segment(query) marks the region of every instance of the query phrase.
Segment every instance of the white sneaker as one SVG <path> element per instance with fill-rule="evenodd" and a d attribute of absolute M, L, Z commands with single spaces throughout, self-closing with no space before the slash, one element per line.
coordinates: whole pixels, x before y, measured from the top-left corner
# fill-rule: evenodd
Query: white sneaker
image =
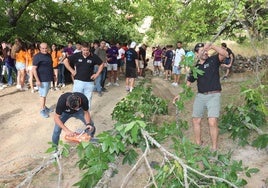
<path fill-rule="evenodd" d="M 62 87 L 65 87 L 67 85 L 63 84 L 62 83 Z"/>
<path fill-rule="evenodd" d="M 0 90 L 3 90 L 5 88 L 2 86 L 0 86 Z"/>
<path fill-rule="evenodd" d="M 107 87 L 111 86 L 111 82 L 110 82 L 106 84 Z"/>
<path fill-rule="evenodd" d="M 129 86 L 126 86 L 126 90 L 128 93 L 130 89 Z"/>
<path fill-rule="evenodd" d="M 119 86 L 119 84 L 117 82 L 112 85 L 116 86 Z"/>
<path fill-rule="evenodd" d="M 21 85 L 16 85 L 16 88 L 20 90 L 21 89 Z"/>
<path fill-rule="evenodd" d="M 171 85 L 174 86 L 178 86 L 178 83 L 173 82 Z"/>
<path fill-rule="evenodd" d="M 20 89 L 23 91 L 27 91 L 28 89 L 27 85 L 26 87 L 25 85 L 24 87 Z"/>
<path fill-rule="evenodd" d="M 34 88 L 35 91 L 38 91 L 39 88 L 36 86 Z"/>

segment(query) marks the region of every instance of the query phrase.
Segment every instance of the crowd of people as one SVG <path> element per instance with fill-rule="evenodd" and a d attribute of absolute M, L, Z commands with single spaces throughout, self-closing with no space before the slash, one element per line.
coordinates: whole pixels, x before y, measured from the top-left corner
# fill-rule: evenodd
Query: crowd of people
<path fill-rule="evenodd" d="M 46 98 L 50 90 L 58 90 L 62 87 L 65 87 L 66 79 L 66 72 L 69 72 L 70 79 L 73 84 L 72 92 L 60 97 L 56 107 L 55 117 L 54 115 L 55 125 L 53 136 L 53 143 L 58 144 L 58 140 L 62 129 L 68 134 L 74 134 L 64 124 L 71 116 L 78 117 L 91 129 L 95 131 L 95 127 L 90 115 L 92 94 L 95 90 L 100 97 L 107 91 L 107 87 L 114 86 L 119 87 L 118 79 L 120 75 L 124 74 L 126 91 L 131 93 L 135 86 L 135 79 L 141 77 L 145 77 L 145 70 L 148 65 L 149 59 L 146 54 L 147 46 L 144 44 L 137 46 L 136 41 L 129 44 L 113 43 L 109 43 L 104 40 L 98 41 L 92 43 L 82 42 L 76 42 L 75 45 L 70 41 L 66 46 L 54 44 L 50 46 L 44 42 L 38 42 L 26 45 L 27 44 L 17 37 L 13 44 L 6 43 L 5 41 L 1 42 L 0 57 L 1 68 L 0 89 L 16 85 L 17 90 L 24 91 L 29 90 L 33 93 L 38 90 L 40 97 L 40 115 L 46 119 L 53 110 L 46 107 Z M 189 73 L 187 80 L 188 86 L 197 79 L 198 93 L 194 102 L 193 115 L 193 123 L 195 136 L 195 140 L 198 145 L 202 144 L 200 133 L 200 124 L 204 109 L 208 108 L 208 117 L 212 142 L 212 148 L 217 150 L 217 138 L 218 134 L 217 119 L 219 117 L 220 101 L 220 94 L 221 88 L 219 80 L 219 66 L 227 68 L 227 71 L 223 78 L 226 79 L 234 60 L 234 55 L 224 42 L 220 47 L 199 43 L 193 49 L 198 60 L 196 66 L 204 71 L 206 75 L 199 75 L 196 79 Z M 163 80 L 172 80 L 171 85 L 177 87 L 180 81 L 181 69 L 181 63 L 187 55 L 189 53 L 193 54 L 192 50 L 186 53 L 182 46 L 182 42 L 178 41 L 175 50 L 172 45 L 168 45 L 161 49 L 159 45 L 153 47 L 151 56 L 154 76 L 163 76 Z M 207 52 L 211 48 L 219 54 L 209 57 Z M 4 84 L 4 78 L 7 85 Z M 106 78 L 108 82 L 105 84 Z"/>

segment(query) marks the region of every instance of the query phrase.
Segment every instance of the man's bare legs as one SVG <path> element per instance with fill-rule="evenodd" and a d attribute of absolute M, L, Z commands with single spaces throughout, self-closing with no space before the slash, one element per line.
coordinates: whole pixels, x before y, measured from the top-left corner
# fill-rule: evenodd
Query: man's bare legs
<path fill-rule="evenodd" d="M 201 143 L 201 118 L 193 118 L 192 120 L 194 132 L 195 142 L 197 145 L 201 145 L 202 141 Z"/>
<path fill-rule="evenodd" d="M 208 118 L 209 129 L 212 143 L 212 150 L 217 150 L 218 148 L 217 144 L 218 136 L 218 131 L 219 133 L 218 127 L 217 118 Z M 201 118 L 193 118 L 192 123 L 193 121 L 193 126 L 194 132 L 195 142 L 197 145 L 201 145 L 202 144 L 201 137 Z"/>
<path fill-rule="evenodd" d="M 219 130 L 218 129 L 218 118 L 210 117 L 209 119 L 208 117 L 208 121 L 210 132 L 210 134 L 212 142 L 212 150 L 217 150 L 218 148 L 217 143 Z"/>

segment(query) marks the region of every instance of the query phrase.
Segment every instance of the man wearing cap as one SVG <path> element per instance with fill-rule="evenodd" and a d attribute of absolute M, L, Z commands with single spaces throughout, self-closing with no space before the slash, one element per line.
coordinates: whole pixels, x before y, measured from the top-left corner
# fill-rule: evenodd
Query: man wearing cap
<path fill-rule="evenodd" d="M 126 91 L 132 92 L 132 91 L 134 87 L 135 81 L 136 76 L 137 78 L 137 72 L 139 73 L 140 70 L 139 69 L 138 55 L 136 51 L 135 52 L 136 42 L 131 42 L 130 47 L 125 53 L 126 71 L 125 75 L 126 77 Z"/>
<path fill-rule="evenodd" d="M 59 141 L 60 136 L 62 129 L 64 130 L 65 134 L 69 136 L 73 136 L 75 133 L 65 126 L 65 122 L 70 118 L 73 117 L 77 119 L 79 119 L 85 124 L 89 131 L 88 134 L 92 137 L 94 137 L 95 129 L 94 124 L 92 121 L 90 116 L 87 97 L 83 94 L 78 92 L 70 93 L 72 92 L 68 92 L 63 94 L 59 97 L 56 107 L 56 111 L 54 116 L 54 120 L 55 124 L 53 133 L 52 137 L 52 141 L 55 146 L 57 146 Z"/>
<path fill-rule="evenodd" d="M 219 70 L 221 63 L 228 54 L 226 50 L 225 50 L 220 47 L 211 44 L 197 43 L 194 49 L 196 55 L 198 59 L 196 67 L 204 72 L 202 75 L 198 74 L 196 79 L 191 72 L 187 79 L 187 85 L 189 86 L 195 81 L 197 81 L 197 86 L 198 92 L 195 99 L 193 106 L 193 110 L 192 119 L 193 126 L 195 139 L 196 144 L 200 145 L 202 144 L 201 137 L 201 120 L 203 116 L 204 110 L 207 109 L 209 129 L 212 142 L 212 150 L 216 151 L 218 147 L 217 143 L 218 135 L 218 119 L 220 111 L 221 88 Z M 217 52 L 217 54 L 209 57 L 208 52 L 209 50 L 213 50 Z"/>

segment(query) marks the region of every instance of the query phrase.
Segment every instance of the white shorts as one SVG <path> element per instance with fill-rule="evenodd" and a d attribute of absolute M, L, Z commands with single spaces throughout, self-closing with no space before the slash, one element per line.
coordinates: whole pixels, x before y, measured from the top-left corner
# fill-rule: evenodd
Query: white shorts
<path fill-rule="evenodd" d="M 154 61 L 153 64 L 155 66 L 162 66 L 162 65 L 161 61 Z"/>
<path fill-rule="evenodd" d="M 32 66 L 27 66 L 27 70 L 30 71 L 32 70 Z"/>
<path fill-rule="evenodd" d="M 118 65 L 116 64 L 110 64 L 108 63 L 107 67 L 107 71 L 111 71 L 112 70 L 117 71 L 117 69 Z"/>
<path fill-rule="evenodd" d="M 144 62 L 141 60 L 139 60 L 139 68 L 143 69 L 144 67 Z"/>

